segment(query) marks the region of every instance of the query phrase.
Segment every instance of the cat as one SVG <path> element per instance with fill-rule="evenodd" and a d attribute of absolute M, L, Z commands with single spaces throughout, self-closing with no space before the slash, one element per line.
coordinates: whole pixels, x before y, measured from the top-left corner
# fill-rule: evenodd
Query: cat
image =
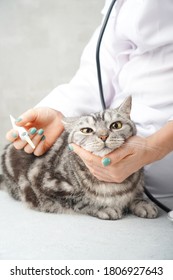
<path fill-rule="evenodd" d="M 3 174 L 0 179 L 4 181 L 5 188 L 12 197 L 25 203 L 31 208 L 39 211 L 57 213 L 78 213 L 90 215 L 101 219 L 112 220 L 116 220 L 121 218 L 129 212 L 140 217 L 153 218 L 157 217 L 158 211 L 154 204 L 143 198 L 143 190 L 144 182 L 142 169 L 133 174 L 121 183 L 109 183 L 100 181 L 92 175 L 81 159 L 74 152 L 69 150 L 68 143 L 75 143 L 96 155 L 102 157 L 106 155 L 124 144 L 129 137 L 136 134 L 136 128 L 130 117 L 131 105 L 131 95 L 117 108 L 115 109 L 108 109 L 102 112 L 76 118 L 64 118 L 63 122 L 65 130 L 46 154 L 39 157 L 34 156 L 34 154 L 27 154 L 22 150 L 16 150 L 12 144 L 7 145 L 2 156 L 2 166 Z"/>

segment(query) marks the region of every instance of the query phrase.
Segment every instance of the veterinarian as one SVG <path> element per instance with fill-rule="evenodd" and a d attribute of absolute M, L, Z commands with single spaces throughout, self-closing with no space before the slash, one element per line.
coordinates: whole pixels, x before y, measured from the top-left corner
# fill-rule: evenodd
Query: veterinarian
<path fill-rule="evenodd" d="M 173 162 L 173 49 L 173 0 L 117 0 L 110 17 L 102 43 L 101 54 L 101 61 L 103 84 L 107 108 L 115 108 L 131 93 L 133 102 L 131 117 L 137 127 L 137 135 L 130 138 L 127 144 L 108 155 L 104 160 L 92 154 L 73 144 L 69 147 L 80 156 L 90 170 L 98 179 L 109 182 L 120 182 L 145 165 L 145 173 L 147 185 L 153 193 L 164 196 L 173 195 L 173 174 L 172 170 Z M 61 121 L 62 116 L 78 116 L 101 110 L 95 59 L 95 52 L 100 26 L 95 32 L 82 54 L 80 68 L 70 83 L 58 86 L 34 108 L 29 110 L 21 115 L 16 124 L 29 129 L 32 140 L 36 146 L 35 151 L 27 144 L 19 139 L 16 131 L 12 130 L 7 133 L 7 139 L 13 142 L 16 149 L 24 149 L 26 153 L 33 153 L 37 156 L 44 154 L 53 144 L 62 132 L 63 128 Z M 107 0 L 102 11 L 104 17 L 111 1 Z"/>

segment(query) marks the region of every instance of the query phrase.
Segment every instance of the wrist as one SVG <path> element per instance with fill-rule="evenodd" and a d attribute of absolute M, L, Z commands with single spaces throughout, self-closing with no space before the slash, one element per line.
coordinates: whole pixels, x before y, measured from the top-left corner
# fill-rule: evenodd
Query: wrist
<path fill-rule="evenodd" d="M 146 142 L 147 148 L 150 154 L 150 158 L 149 159 L 150 163 L 156 161 L 160 160 L 166 156 L 168 154 L 173 151 L 173 121 L 170 121 L 163 127 L 158 131 L 150 136 L 146 138 Z"/>

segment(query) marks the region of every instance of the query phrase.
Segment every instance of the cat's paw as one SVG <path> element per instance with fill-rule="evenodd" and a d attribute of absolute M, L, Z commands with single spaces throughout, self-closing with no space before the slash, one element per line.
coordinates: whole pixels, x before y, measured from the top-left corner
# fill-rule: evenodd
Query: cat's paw
<path fill-rule="evenodd" d="M 122 217 L 122 211 L 118 209 L 108 208 L 110 207 L 101 209 L 98 211 L 96 216 L 101 219 L 108 220 L 114 220 L 121 219 Z"/>
<path fill-rule="evenodd" d="M 158 210 L 156 206 L 152 203 L 144 200 L 140 200 L 142 201 L 134 202 L 134 206 L 132 203 L 131 207 L 130 207 L 133 214 L 139 217 L 146 218 L 156 218 L 158 215 Z"/>

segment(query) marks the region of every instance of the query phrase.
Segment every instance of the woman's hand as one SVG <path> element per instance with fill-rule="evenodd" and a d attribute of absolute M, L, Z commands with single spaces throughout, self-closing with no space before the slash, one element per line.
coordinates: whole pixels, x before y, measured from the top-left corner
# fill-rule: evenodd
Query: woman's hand
<path fill-rule="evenodd" d="M 122 146 L 111 153 L 107 155 L 103 158 L 98 157 L 76 145 L 71 143 L 71 145 L 75 153 L 79 155 L 94 176 L 101 181 L 121 183 L 123 181 L 132 174 L 138 170 L 145 165 L 150 163 L 160 157 L 160 150 L 149 145 L 148 138 L 144 138 L 137 136 L 133 136 Z"/>
<path fill-rule="evenodd" d="M 26 141 L 22 141 L 18 136 L 18 132 L 13 129 L 7 132 L 6 136 L 7 140 L 12 141 L 16 149 L 24 149 L 26 153 L 33 153 L 37 156 L 44 154 L 53 144 L 63 131 L 63 126 L 61 120 L 63 115 L 61 113 L 47 107 L 44 108 L 34 108 L 27 111 L 18 118 L 16 124 L 18 126 L 23 126 L 29 133 L 30 138 L 36 147 L 34 150 L 31 147 Z"/>

